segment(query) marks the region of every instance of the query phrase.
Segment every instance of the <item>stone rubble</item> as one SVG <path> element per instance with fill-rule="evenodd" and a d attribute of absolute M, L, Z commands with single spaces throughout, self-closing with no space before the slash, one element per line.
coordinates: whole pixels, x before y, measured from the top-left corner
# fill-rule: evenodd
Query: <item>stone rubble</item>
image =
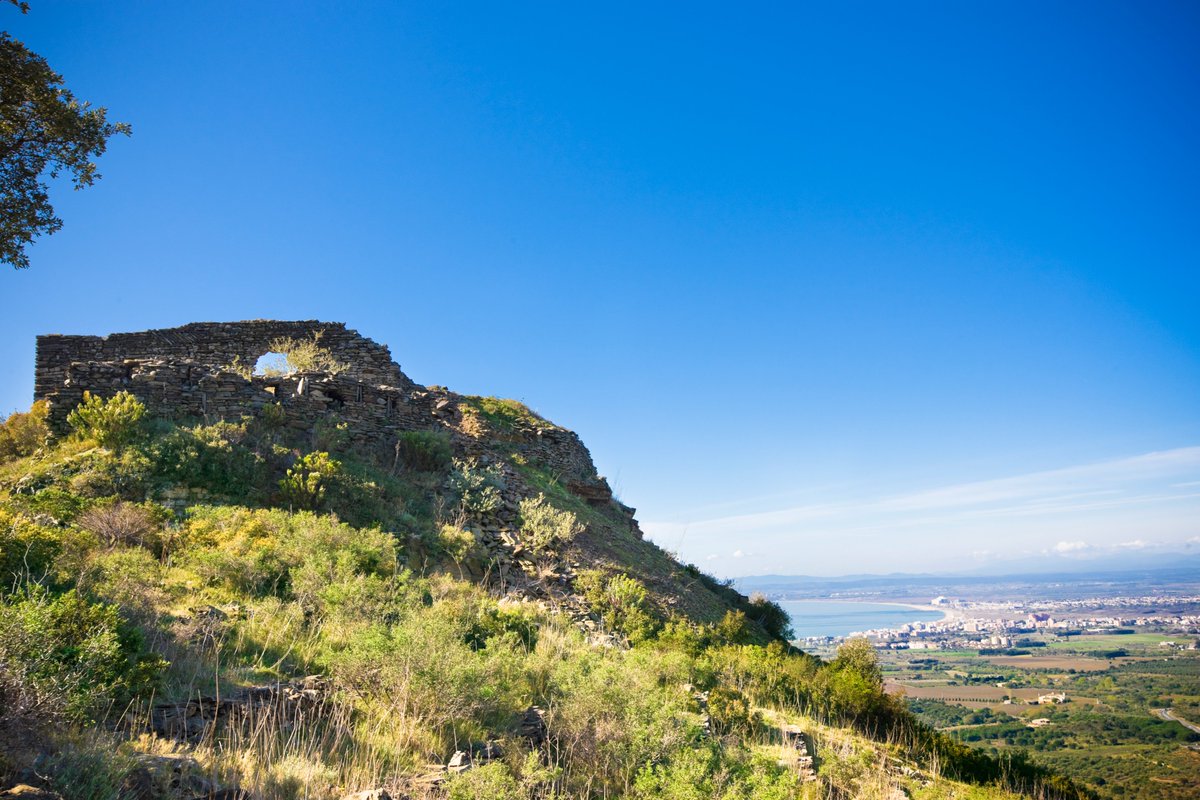
<path fill-rule="evenodd" d="M 803 782 L 815 781 L 817 777 L 814 767 L 814 760 L 808 749 L 808 738 L 803 729 L 794 725 L 783 725 L 781 730 L 785 754 L 778 762 L 780 766 L 791 768 L 797 772 Z"/>
<path fill-rule="evenodd" d="M 280 725 L 305 713 L 314 713 L 324 702 L 328 686 L 327 678 L 319 676 L 310 676 L 298 681 L 245 688 L 234 692 L 225 697 L 196 697 L 180 703 L 161 703 L 151 709 L 151 725 L 155 733 L 166 738 L 193 743 L 203 738 L 218 724 L 244 719 L 256 714 L 272 714 L 278 716 Z"/>

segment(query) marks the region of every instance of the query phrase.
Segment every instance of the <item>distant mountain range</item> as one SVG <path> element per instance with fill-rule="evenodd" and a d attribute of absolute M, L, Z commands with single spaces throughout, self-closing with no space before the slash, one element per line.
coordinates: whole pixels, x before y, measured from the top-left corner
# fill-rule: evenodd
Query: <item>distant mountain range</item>
<path fill-rule="evenodd" d="M 1124 572 L 1166 569 L 1193 569 L 1200 575 L 1200 554 L 1195 554 L 1157 550 L 1124 550 L 1118 553 L 1095 556 L 1076 556 L 1050 555 L 994 562 L 985 567 L 960 573 L 964 575 L 989 575 L 994 576 L 1054 573 L 1059 574 L 1076 574 Z"/>
<path fill-rule="evenodd" d="M 864 574 L 837 576 L 760 575 L 734 579 L 734 586 L 742 592 L 759 592 L 779 597 L 858 596 L 868 598 L 933 596 L 937 594 L 994 596 L 1019 594 L 1019 587 L 1036 586 L 1038 595 L 1048 597 L 1154 593 L 1166 591 L 1200 591 L 1200 556 L 1159 553 L 1128 553 L 1118 557 L 1072 559 L 1055 556 L 1038 559 L 1004 562 L 991 568 L 958 573 L 920 573 Z"/>

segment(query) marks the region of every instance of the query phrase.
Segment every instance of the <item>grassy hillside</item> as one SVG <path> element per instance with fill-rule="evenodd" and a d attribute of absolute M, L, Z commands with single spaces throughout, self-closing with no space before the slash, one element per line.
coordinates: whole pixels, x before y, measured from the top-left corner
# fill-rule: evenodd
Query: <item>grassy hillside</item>
<path fill-rule="evenodd" d="M 22 784 L 64 798 L 339 798 L 368 790 L 376 797 L 521 798 L 796 798 L 841 797 L 1000 798 L 1019 791 L 1043 797 L 1082 798 L 1078 788 L 1018 758 L 989 758 L 923 726 L 884 692 L 874 652 L 855 643 L 826 664 L 782 642 L 787 620 L 772 603 L 749 601 L 643 540 L 620 503 L 570 490 L 512 446 L 517 427 L 551 425 L 513 403 L 472 398 L 456 432 L 407 431 L 386 451 L 353 448 L 333 416 L 308 431 L 281 426 L 269 407 L 258 417 L 202 425 L 150 419 L 134 400 L 88 402 L 72 417 L 73 435 L 49 439 L 39 406 L 0 427 L 0 788 Z"/>

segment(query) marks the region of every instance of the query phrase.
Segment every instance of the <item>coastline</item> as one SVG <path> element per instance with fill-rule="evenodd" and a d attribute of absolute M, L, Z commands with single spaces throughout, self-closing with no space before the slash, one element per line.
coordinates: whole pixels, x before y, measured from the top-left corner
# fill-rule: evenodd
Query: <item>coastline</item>
<path fill-rule="evenodd" d="M 921 604 L 890 601 L 838 598 L 809 598 L 779 600 L 786 612 L 790 604 L 793 608 L 801 607 L 809 604 L 828 607 L 832 605 L 850 608 L 861 606 L 879 609 L 885 607 L 910 610 L 924 614 L 934 613 L 938 615 L 937 619 L 923 620 L 890 620 L 880 625 L 869 625 L 862 630 L 895 630 L 904 625 L 919 622 L 943 622 L 952 618 L 951 609 L 929 604 Z M 839 634 L 812 634 L 798 638 L 822 638 L 829 636 L 836 638 L 844 638 L 855 631 L 850 631 Z M 793 624 L 798 630 L 807 627 L 798 619 L 794 619 Z M 868 609 L 863 611 L 869 613 Z"/>
<path fill-rule="evenodd" d="M 902 607 L 925 612 L 934 612 L 942 614 L 944 619 L 953 617 L 955 609 L 927 604 L 908 603 L 897 601 L 891 601 L 835 598 L 799 598 L 797 599 L 783 599 L 775 602 L 792 603 L 839 603 L 890 606 Z"/>

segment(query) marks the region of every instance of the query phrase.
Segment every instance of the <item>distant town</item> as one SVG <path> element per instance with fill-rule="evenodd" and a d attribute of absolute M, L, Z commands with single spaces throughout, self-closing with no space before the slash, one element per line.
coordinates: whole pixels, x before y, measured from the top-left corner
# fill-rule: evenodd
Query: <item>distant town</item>
<path fill-rule="evenodd" d="M 897 650 L 974 650 L 1007 654 L 1084 634 L 1115 634 L 1153 631 L 1179 635 L 1178 640 L 1161 642 L 1163 649 L 1197 649 L 1200 635 L 1200 596 L 1147 596 L 1097 597 L 1071 600 L 975 601 L 938 596 L 930 601 L 929 607 L 946 613 L 943 620 L 909 623 L 893 628 L 872 629 L 854 632 L 846 637 L 827 636 L 799 639 L 802 646 L 825 649 L 847 638 L 866 637 L 879 648 Z"/>

